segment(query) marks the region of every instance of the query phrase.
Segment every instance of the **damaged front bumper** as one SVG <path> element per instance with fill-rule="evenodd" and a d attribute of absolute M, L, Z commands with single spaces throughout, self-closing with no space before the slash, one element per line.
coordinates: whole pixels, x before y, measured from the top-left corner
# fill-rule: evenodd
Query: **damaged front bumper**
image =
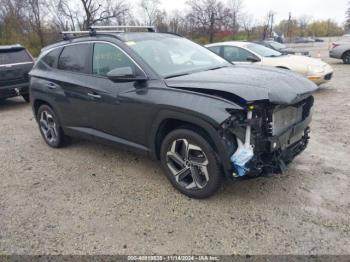
<path fill-rule="evenodd" d="M 226 147 L 232 150 L 228 150 L 232 167 L 231 173 L 233 178 L 245 176 L 251 176 L 253 177 L 267 174 L 284 172 L 291 161 L 298 155 L 305 150 L 308 144 L 310 129 L 309 127 L 312 119 L 311 110 L 313 103 L 312 97 L 297 105 L 292 106 L 302 108 L 302 118 L 295 123 L 280 132 L 271 132 L 272 108 L 268 114 L 266 109 L 261 110 L 262 114 L 254 114 L 254 118 L 249 118 L 249 112 L 243 123 L 235 118 L 230 122 L 224 124 L 222 133 L 226 135 L 225 141 L 232 140 L 238 141 L 230 144 L 226 143 Z"/>

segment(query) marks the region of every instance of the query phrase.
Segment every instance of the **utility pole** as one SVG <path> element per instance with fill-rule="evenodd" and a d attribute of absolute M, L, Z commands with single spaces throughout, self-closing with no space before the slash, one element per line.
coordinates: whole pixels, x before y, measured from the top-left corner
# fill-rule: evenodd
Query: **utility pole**
<path fill-rule="evenodd" d="M 290 11 L 289 14 L 289 15 L 287 27 L 287 35 L 289 39 L 289 42 L 291 42 L 291 29 L 292 15 Z"/>

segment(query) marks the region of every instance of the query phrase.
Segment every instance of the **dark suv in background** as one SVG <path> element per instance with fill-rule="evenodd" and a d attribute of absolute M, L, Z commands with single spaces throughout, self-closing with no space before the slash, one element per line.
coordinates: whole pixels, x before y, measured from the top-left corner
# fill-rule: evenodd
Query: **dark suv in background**
<path fill-rule="evenodd" d="M 285 55 L 301 55 L 311 57 L 310 52 L 306 50 L 302 50 L 288 47 L 286 45 L 279 43 L 275 41 L 265 40 L 261 40 L 263 41 L 256 41 L 255 43 L 259 44 L 277 51 Z"/>
<path fill-rule="evenodd" d="M 30 53 L 25 48 L 20 45 L 11 45 L 9 46 L 0 46 L 0 100 L 12 97 L 19 96 L 23 96 L 25 101 L 29 102 L 29 80 L 28 73 L 33 68 L 34 60 Z"/>
<path fill-rule="evenodd" d="M 33 110 L 39 125 L 40 132 L 48 145 L 55 148 L 62 146 L 66 136 L 76 136 L 122 147 L 153 156 L 161 161 L 165 173 L 175 188 L 192 198 L 205 198 L 215 193 L 225 177 L 231 179 L 247 176 L 257 176 L 267 173 L 283 171 L 296 155 L 300 154 L 307 146 L 313 101 L 312 93 L 318 88 L 312 82 L 290 71 L 252 66 L 234 66 L 210 51 L 184 38 L 171 34 L 151 32 L 102 32 L 92 28 L 89 34 L 70 38 L 70 32 L 65 33 L 65 40 L 44 49 L 31 73 L 30 85 Z"/>

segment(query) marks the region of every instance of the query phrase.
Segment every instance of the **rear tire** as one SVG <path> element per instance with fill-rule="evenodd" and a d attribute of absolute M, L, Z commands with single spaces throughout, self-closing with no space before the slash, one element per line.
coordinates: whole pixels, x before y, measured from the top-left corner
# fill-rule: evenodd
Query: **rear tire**
<path fill-rule="evenodd" d="M 191 198 L 202 199 L 207 198 L 215 194 L 222 184 L 223 177 L 218 159 L 216 153 L 212 147 L 206 140 L 204 137 L 188 129 L 177 129 L 168 134 L 162 143 L 160 156 L 163 169 L 164 169 L 165 173 L 173 186 L 182 193 Z"/>
<path fill-rule="evenodd" d="M 29 94 L 26 94 L 22 95 L 22 96 L 25 101 L 25 102 L 29 103 L 30 102 L 30 98 Z"/>
<path fill-rule="evenodd" d="M 45 141 L 50 147 L 54 148 L 58 148 L 62 146 L 64 142 L 64 136 L 62 128 L 60 127 L 58 119 L 55 113 L 52 109 L 52 108 L 47 105 L 41 105 L 37 113 L 37 119 L 39 127 L 40 132 Z"/>
<path fill-rule="evenodd" d="M 343 55 L 343 59 L 342 57 L 344 64 L 350 64 L 350 51 L 348 51 Z"/>

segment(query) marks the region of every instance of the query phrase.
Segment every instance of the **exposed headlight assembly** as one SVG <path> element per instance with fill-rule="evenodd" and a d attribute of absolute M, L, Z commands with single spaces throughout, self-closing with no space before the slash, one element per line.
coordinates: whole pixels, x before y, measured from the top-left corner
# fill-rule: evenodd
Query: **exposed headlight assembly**
<path fill-rule="evenodd" d="M 320 66 L 309 66 L 308 69 L 309 74 L 319 74 L 324 72 L 324 68 Z"/>

